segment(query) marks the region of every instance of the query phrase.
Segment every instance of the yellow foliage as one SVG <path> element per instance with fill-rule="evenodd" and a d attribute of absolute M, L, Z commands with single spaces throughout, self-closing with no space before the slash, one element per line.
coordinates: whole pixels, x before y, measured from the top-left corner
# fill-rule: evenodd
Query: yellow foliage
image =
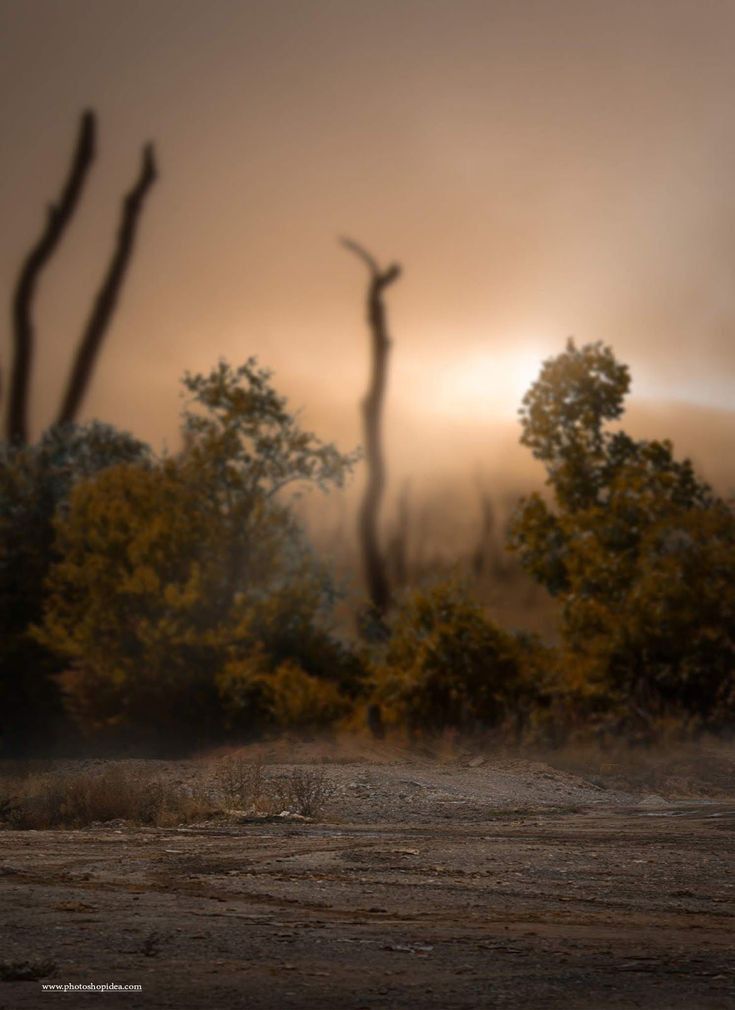
<path fill-rule="evenodd" d="M 562 601 L 562 663 L 567 693 L 575 696 L 588 716 L 607 718 L 611 712 L 649 722 L 674 712 L 714 725 L 733 720 L 735 688 L 735 515 L 732 508 L 696 477 L 690 461 L 675 459 L 671 442 L 636 441 L 621 431 L 604 431 L 603 422 L 620 416 L 628 381 L 627 369 L 617 364 L 610 349 L 593 344 L 579 350 L 570 342 L 565 353 L 545 363 L 539 379 L 523 400 L 523 440 L 547 466 L 550 501 L 536 494 L 522 502 L 511 531 L 511 542 L 525 568 Z"/>

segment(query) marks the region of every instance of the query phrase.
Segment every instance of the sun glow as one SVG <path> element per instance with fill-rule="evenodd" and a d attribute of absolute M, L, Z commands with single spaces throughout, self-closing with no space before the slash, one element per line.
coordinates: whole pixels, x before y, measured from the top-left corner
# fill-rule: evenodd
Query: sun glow
<path fill-rule="evenodd" d="M 432 407 L 435 412 L 459 418 L 483 418 L 491 415 L 514 414 L 528 389 L 538 377 L 545 353 L 531 346 L 519 344 L 516 348 L 495 351 L 488 349 L 460 352 L 454 361 L 437 370 L 433 383 Z"/>

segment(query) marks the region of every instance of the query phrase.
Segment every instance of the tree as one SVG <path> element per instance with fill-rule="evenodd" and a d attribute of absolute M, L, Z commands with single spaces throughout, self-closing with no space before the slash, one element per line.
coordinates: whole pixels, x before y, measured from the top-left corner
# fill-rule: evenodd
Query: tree
<path fill-rule="evenodd" d="M 270 383 L 270 375 L 251 360 L 235 371 L 223 362 L 207 376 L 186 376 L 184 383 L 192 398 L 183 415 L 184 450 L 149 467 L 133 463 L 116 467 L 74 489 L 68 511 L 56 524 L 60 559 L 52 571 L 41 640 L 71 661 L 73 672 L 67 683 L 77 719 L 89 730 L 119 730 L 157 740 L 161 745 L 205 743 L 228 727 L 243 732 L 261 727 L 268 713 L 261 675 L 292 661 L 306 674 L 339 682 L 355 671 L 329 632 L 325 616 L 332 599 L 330 580 L 308 550 L 284 494 L 312 484 L 325 488 L 341 483 L 355 459 L 302 430 Z"/>
<path fill-rule="evenodd" d="M 33 624 L 41 619 L 45 578 L 53 559 L 52 519 L 56 510 L 62 506 L 73 484 L 114 463 L 141 457 L 147 450 L 136 439 L 99 424 L 78 428 L 75 424 L 129 267 L 146 196 L 157 175 L 152 144 L 144 146 L 138 177 L 123 202 L 116 244 L 78 345 L 54 426 L 35 447 L 28 446 L 31 383 L 36 342 L 34 312 L 40 276 L 52 259 L 77 210 L 95 156 L 97 127 L 95 114 L 89 110 L 83 113 L 67 174 L 55 203 L 50 204 L 43 228 L 22 263 L 12 300 L 12 354 L 6 423 L 6 444 L 0 444 L 0 708 L 0 750 L 28 749 L 41 742 L 49 746 L 60 715 L 60 695 L 53 676 L 57 670 L 56 658 L 30 635 Z M 0 400 L 5 390 L 0 380 Z"/>
<path fill-rule="evenodd" d="M 42 741 L 50 744 L 61 717 L 61 698 L 53 675 L 59 672 L 58 658 L 34 639 L 31 628 L 42 619 L 46 577 L 55 558 L 53 521 L 58 512 L 65 508 L 73 486 L 116 463 L 147 460 L 151 457 L 146 446 L 130 435 L 96 422 L 84 426 L 68 425 L 51 428 L 36 445 L 0 444 L 0 706 L 2 725 L 0 749 L 14 751 L 31 748 Z"/>
<path fill-rule="evenodd" d="M 630 379 L 627 367 L 618 363 L 610 349 L 594 343 L 578 349 L 571 340 L 562 354 L 544 363 L 539 379 L 525 396 L 521 412 L 522 440 L 547 467 L 550 501 L 537 494 L 522 501 L 511 531 L 511 542 L 525 568 L 562 601 L 563 664 L 569 684 L 595 706 L 646 722 L 671 712 L 696 716 L 701 723 L 732 718 L 735 669 L 735 519 L 732 508 L 696 476 L 690 462 L 675 459 L 670 441 L 636 441 L 622 431 L 609 431 L 604 423 L 621 417 Z"/>

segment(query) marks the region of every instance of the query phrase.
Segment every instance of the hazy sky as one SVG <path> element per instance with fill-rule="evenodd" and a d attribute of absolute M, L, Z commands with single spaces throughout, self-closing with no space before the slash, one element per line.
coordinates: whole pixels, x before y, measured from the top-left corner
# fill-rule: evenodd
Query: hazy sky
<path fill-rule="evenodd" d="M 139 246 L 86 410 L 155 441 L 176 439 L 179 377 L 184 369 L 206 369 L 222 355 L 235 363 L 255 353 L 322 436 L 348 444 L 359 437 L 357 402 L 366 382 L 367 338 L 363 317 L 364 267 L 336 244 L 340 233 L 359 239 L 383 261 L 398 259 L 406 273 L 388 294 L 394 342 L 388 420 L 401 468 L 428 469 L 453 445 L 455 463 L 501 465 L 518 401 L 543 357 L 562 349 L 566 336 L 609 342 L 633 370 L 638 412 L 654 435 L 665 421 L 682 433 L 686 451 L 735 451 L 735 424 L 730 410 L 735 370 L 735 0 L 180 0 L 0 0 L 0 125 L 2 134 L 0 281 L 7 303 L 19 265 L 63 179 L 82 107 L 99 113 L 99 153 L 80 212 L 42 283 L 34 412 L 37 428 L 52 415 L 72 346 L 112 245 L 121 196 L 135 178 L 141 144 L 154 139 L 161 171 L 142 222 Z M 441 451 L 419 458 L 432 438 Z M 663 402 L 686 402 L 697 409 L 663 407 Z"/>

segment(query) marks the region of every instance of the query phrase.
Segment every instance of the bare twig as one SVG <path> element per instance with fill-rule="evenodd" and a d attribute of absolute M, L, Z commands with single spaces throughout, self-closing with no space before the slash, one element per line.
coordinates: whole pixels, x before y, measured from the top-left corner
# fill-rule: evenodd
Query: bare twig
<path fill-rule="evenodd" d="M 95 153 L 96 120 L 93 112 L 88 110 L 82 115 L 76 144 L 67 177 L 57 203 L 50 205 L 43 233 L 23 263 L 14 295 L 12 315 L 14 348 L 7 423 L 7 440 L 18 443 L 26 443 L 28 436 L 28 416 L 29 388 L 34 348 L 34 335 L 32 311 L 39 276 L 56 249 L 75 211 Z"/>
<path fill-rule="evenodd" d="M 91 380 L 97 356 L 117 303 L 133 249 L 139 220 L 147 193 L 157 176 L 153 147 L 149 144 L 144 147 L 138 179 L 133 187 L 123 200 L 121 220 L 115 247 L 106 276 L 99 291 L 86 327 L 81 339 L 57 420 L 59 424 L 71 422 L 75 420 Z"/>

